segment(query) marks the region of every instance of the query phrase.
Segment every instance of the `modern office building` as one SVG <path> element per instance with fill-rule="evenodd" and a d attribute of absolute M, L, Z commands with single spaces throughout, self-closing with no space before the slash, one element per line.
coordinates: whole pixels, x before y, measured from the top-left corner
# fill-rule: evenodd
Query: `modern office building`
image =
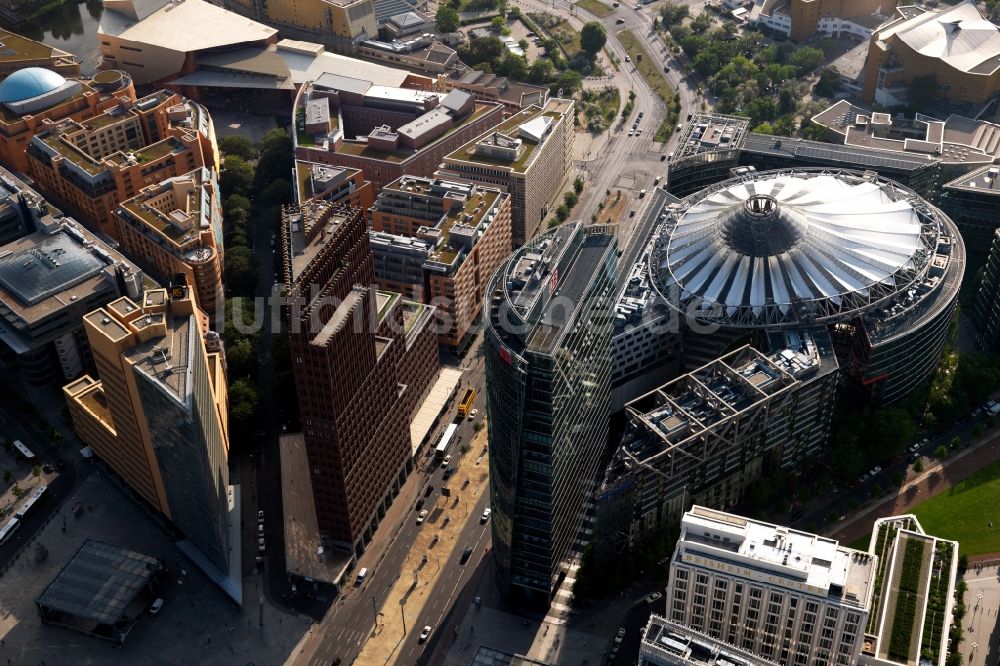
<path fill-rule="evenodd" d="M 967 273 L 974 273 L 984 264 L 990 252 L 996 230 L 1000 224 L 1000 168 L 990 165 L 986 165 L 944 184 L 938 200 L 940 209 L 954 221 L 965 243 L 968 259 Z"/>
<path fill-rule="evenodd" d="M 704 633 L 674 622 L 654 613 L 649 618 L 642 631 L 639 649 L 639 666 L 778 666 L 777 662 L 769 660 L 748 650 L 735 647 Z"/>
<path fill-rule="evenodd" d="M 38 230 L 40 220 L 46 216 L 60 217 L 61 213 L 47 202 L 44 198 L 16 176 L 5 169 L 0 168 L 0 247 Z"/>
<path fill-rule="evenodd" d="M 932 76 L 936 81 L 936 96 L 957 103 L 966 103 L 975 113 L 1000 91 L 1000 29 L 986 18 L 971 0 L 965 0 L 957 4 L 924 10 L 908 7 L 906 12 L 899 11 L 893 21 L 881 26 L 872 34 L 864 70 L 864 85 L 862 97 L 866 103 L 889 107 L 907 103 L 908 85 L 917 77 Z"/>
<path fill-rule="evenodd" d="M 595 494 L 596 532 L 592 545 L 596 559 L 609 560 L 643 538 L 676 526 L 692 503 L 727 510 L 741 502 L 746 487 L 770 471 L 798 472 L 827 447 L 838 382 L 838 365 L 828 332 L 822 329 L 777 332 L 759 346 L 771 348 L 766 354 L 746 345 L 627 404 L 625 432 Z"/>
<path fill-rule="evenodd" d="M 564 563 L 570 555 L 581 528 L 585 503 L 593 491 L 605 453 L 610 411 L 611 327 L 617 253 L 615 239 L 576 222 L 564 224 L 526 244 L 501 265 L 488 284 L 485 342 L 489 437 L 492 550 L 500 591 L 509 597 L 546 605 L 566 574 Z"/>
<path fill-rule="evenodd" d="M 5 365 L 16 368 L 16 376 L 30 385 L 41 386 L 64 382 L 78 376 L 90 366 L 90 349 L 83 329 L 82 316 L 122 296 L 139 297 L 145 280 L 142 271 L 123 256 L 70 218 L 57 218 L 49 211 L 36 209 L 28 211 L 25 233 L 0 248 L 0 335 Z"/>
<path fill-rule="evenodd" d="M 878 557 L 842 546 L 835 540 L 694 505 L 682 518 L 680 537 L 670 561 L 670 574 L 666 594 L 667 619 L 704 633 L 710 637 L 781 664 L 807 666 L 854 666 L 861 655 L 872 597 L 879 585 L 876 573 Z"/>
<path fill-rule="evenodd" d="M 80 63 L 74 54 L 48 45 L 9 31 L 0 29 L 0 42 L 3 46 L 0 56 L 0 80 L 20 70 L 30 67 L 43 68 L 54 72 L 66 78 L 77 78 L 81 76 Z"/>
<path fill-rule="evenodd" d="M 432 385 L 439 369 L 436 337 L 431 326 L 434 308 L 402 299 L 399 294 L 377 291 L 365 212 L 315 200 L 301 206 L 287 208 L 283 214 L 284 281 L 287 289 L 292 360 L 319 532 L 325 545 L 351 553 L 362 553 L 414 465 L 409 422 L 420 401 Z"/>
<path fill-rule="evenodd" d="M 214 170 L 202 167 L 186 174 L 170 178 L 144 188 L 134 197 L 126 200 L 114 210 L 115 234 L 123 250 L 163 284 L 178 273 L 184 273 L 194 292 L 199 308 L 212 316 L 222 302 L 223 231 L 220 195 Z"/>
<path fill-rule="evenodd" d="M 836 38 L 852 38 L 868 40 L 874 29 L 890 20 L 894 15 L 895 0 L 886 1 L 882 0 L 757 0 L 748 17 L 748 21 L 767 28 L 771 31 L 788 37 L 797 42 L 804 42 L 817 33 Z"/>
<path fill-rule="evenodd" d="M 482 310 L 483 294 L 488 280 L 510 252 L 510 194 L 473 184 L 405 176 L 383 188 L 370 211 L 371 243 L 375 266 L 375 278 L 381 288 L 402 293 L 405 297 L 435 305 L 439 319 L 438 334 L 441 345 L 454 352 L 462 352 L 474 334 L 474 327 Z"/>
<path fill-rule="evenodd" d="M 986 262 L 982 281 L 977 292 L 972 313 L 976 336 L 975 344 L 979 350 L 992 353 L 1000 353 L 1000 227 L 994 231 L 991 249 Z"/>
<path fill-rule="evenodd" d="M 110 0 L 105 2 L 98 29 L 99 47 L 104 65 L 127 71 L 137 84 L 159 86 L 172 76 L 189 68 L 200 56 L 234 51 L 241 48 L 264 47 L 277 41 L 278 30 L 234 13 L 205 0 Z"/>
<path fill-rule="evenodd" d="M 337 0 L 330 2 L 319 0 L 273 0 L 263 3 L 252 0 L 226 0 L 226 8 L 244 15 L 279 27 L 283 33 L 296 38 L 320 41 L 336 51 L 349 54 L 353 53 L 361 41 L 379 38 L 377 9 L 381 3 L 370 0 Z M 396 5 L 412 9 L 413 3 L 399 1 Z"/>
<path fill-rule="evenodd" d="M 474 95 L 477 101 L 487 103 L 498 103 L 504 106 L 506 117 L 515 114 L 521 110 L 533 106 L 544 108 L 550 96 L 548 87 L 509 81 L 508 78 L 470 68 L 464 64 L 438 76 L 437 83 L 439 89 L 448 92 L 455 89 L 466 91 Z"/>
<path fill-rule="evenodd" d="M 135 100 L 136 94 L 131 78 L 123 72 L 108 70 L 98 72 L 89 80 L 66 78 L 53 70 L 36 67 L 26 67 L 7 76 L 0 84 L 0 161 L 6 167 L 21 173 L 27 172 L 27 145 L 34 135 L 41 130 L 46 121 L 57 122 L 64 119 L 83 120 L 96 116 L 126 100 Z"/>
<path fill-rule="evenodd" d="M 926 534 L 915 515 L 904 515 L 877 519 L 873 527 L 868 554 L 877 560 L 874 592 L 859 662 L 862 666 L 891 666 L 895 664 L 927 664 L 931 666 L 944 666 L 949 652 L 949 633 L 953 618 L 958 564 L 958 543 Z"/>
<path fill-rule="evenodd" d="M 300 89 L 294 108 L 296 122 L 295 149 L 298 158 L 324 164 L 360 169 L 377 190 L 405 175 L 430 178 L 446 155 L 497 125 L 501 120 L 504 110 L 497 104 L 477 104 L 472 94 L 454 90 L 446 95 L 422 88 L 375 85 L 371 81 L 346 75 L 326 73 Z"/>
<path fill-rule="evenodd" d="M 574 102 L 568 99 L 550 98 L 543 107 L 532 106 L 517 113 L 475 140 L 464 145 L 445 157 L 437 175 L 446 178 L 461 178 L 487 186 L 493 186 L 510 193 L 512 200 L 512 238 L 515 248 L 525 244 L 536 234 L 553 200 L 559 193 L 572 163 Z"/>
<path fill-rule="evenodd" d="M 786 171 L 753 172 L 713 185 L 685 199 L 682 206 L 669 211 L 654 234 L 656 239 L 648 257 L 652 285 L 664 303 L 716 331 L 715 337 L 704 334 L 691 339 L 715 356 L 737 335 L 824 325 L 829 327 L 842 372 L 850 385 L 873 404 L 889 405 L 901 400 L 934 371 L 946 341 L 965 266 L 965 246 L 953 222 L 911 190 L 869 172 L 798 169 Z"/>
<path fill-rule="evenodd" d="M 183 175 L 203 167 L 218 169 L 218 154 L 212 120 L 205 108 L 174 93 L 160 91 L 134 101 L 124 100 L 100 114 L 81 120 L 44 121 L 27 147 L 27 171 L 43 193 L 88 224 L 110 236 L 115 236 L 114 211 L 120 203 L 137 195 L 144 189 L 166 179 Z"/>
<path fill-rule="evenodd" d="M 221 352 L 207 350 L 217 346 L 218 336 L 208 329 L 208 317 L 200 311 L 182 273 L 169 288 L 148 290 L 139 298 L 123 297 L 85 315 L 83 319 L 99 379 L 87 375 L 63 387 L 76 433 L 133 493 L 148 504 L 185 537 L 179 545 L 238 604 L 242 600 L 239 501 L 229 483 L 228 453 L 229 448 L 226 380 Z"/>

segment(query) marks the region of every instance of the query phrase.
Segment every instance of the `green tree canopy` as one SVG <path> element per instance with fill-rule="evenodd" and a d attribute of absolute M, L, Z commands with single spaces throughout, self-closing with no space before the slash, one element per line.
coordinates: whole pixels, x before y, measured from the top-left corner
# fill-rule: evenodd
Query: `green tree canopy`
<path fill-rule="evenodd" d="M 585 24 L 580 32 L 580 40 L 581 48 L 593 58 L 605 45 L 607 37 L 603 24 L 596 21 L 592 21 Z"/>
<path fill-rule="evenodd" d="M 253 160 L 257 156 L 257 151 L 253 143 L 245 137 L 240 135 L 230 135 L 218 139 L 218 146 L 221 152 L 225 155 L 233 155 L 247 161 Z"/>
<path fill-rule="evenodd" d="M 245 197 L 252 192 L 254 179 L 254 168 L 242 158 L 232 155 L 226 157 L 223 162 L 219 182 L 220 189 L 224 198 L 228 198 L 230 195 L 237 194 Z"/>
<path fill-rule="evenodd" d="M 446 4 L 442 4 L 438 9 L 435 15 L 436 24 L 439 31 L 443 33 L 448 33 L 458 31 L 460 24 L 460 16 L 458 11 L 454 8 Z"/>

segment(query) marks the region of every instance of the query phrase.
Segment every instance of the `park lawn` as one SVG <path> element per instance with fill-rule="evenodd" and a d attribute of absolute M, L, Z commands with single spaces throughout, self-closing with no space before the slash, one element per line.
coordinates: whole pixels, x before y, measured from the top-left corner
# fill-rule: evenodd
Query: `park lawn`
<path fill-rule="evenodd" d="M 945 491 L 919 504 L 912 510 L 927 533 L 942 538 L 959 541 L 960 553 L 970 556 L 992 553 L 1000 553 L 1000 460 L 984 468 Z M 992 520 L 993 528 L 987 527 Z"/>
<path fill-rule="evenodd" d="M 575 5 L 597 16 L 602 18 L 612 13 L 614 9 L 598 0 L 578 0 Z"/>
<path fill-rule="evenodd" d="M 646 82 L 663 101 L 667 111 L 666 115 L 653 140 L 657 142 L 665 142 L 675 130 L 678 114 L 674 100 L 675 93 L 643 46 L 632 32 L 626 29 L 617 33 L 617 37 L 625 50 L 632 59 L 632 64 L 635 65 Z"/>

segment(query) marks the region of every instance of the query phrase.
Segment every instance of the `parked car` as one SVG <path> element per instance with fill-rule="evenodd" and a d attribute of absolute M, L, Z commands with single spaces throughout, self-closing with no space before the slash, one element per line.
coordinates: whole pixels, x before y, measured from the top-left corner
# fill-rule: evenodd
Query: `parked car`
<path fill-rule="evenodd" d="M 423 643 L 427 640 L 432 630 L 432 626 L 428 625 L 423 628 L 418 637 L 418 643 Z"/>
<path fill-rule="evenodd" d="M 265 542 L 264 538 L 258 538 L 258 552 L 260 553 L 264 553 L 265 551 Z"/>
<path fill-rule="evenodd" d="M 635 135 L 635 131 L 633 127 L 632 129 L 629 130 L 628 135 L 630 137 L 634 136 Z"/>
<path fill-rule="evenodd" d="M 264 521 L 264 513 L 262 510 L 258 510 L 257 515 L 258 523 L 262 524 Z"/>
<path fill-rule="evenodd" d="M 646 597 L 645 601 L 649 604 L 653 603 L 661 599 L 663 595 L 659 592 L 653 592 Z"/>
<path fill-rule="evenodd" d="M 428 514 L 428 510 L 425 509 L 420 511 L 417 517 L 416 522 L 417 525 L 422 525 L 426 518 Z"/>
<path fill-rule="evenodd" d="M 619 25 L 625 24 L 625 22 L 626 22 L 624 18 L 619 18 L 616 20 L 616 24 Z"/>
<path fill-rule="evenodd" d="M 484 524 L 490 519 L 491 515 L 491 509 L 487 507 L 481 515 L 480 524 Z"/>
<path fill-rule="evenodd" d="M 464 565 L 468 561 L 471 556 L 473 550 L 472 547 L 467 546 L 463 551 L 460 559 L 460 563 Z"/>
<path fill-rule="evenodd" d="M 660 159 L 660 161 L 666 161 L 667 157 L 667 155 L 665 154 L 661 154 Z"/>
<path fill-rule="evenodd" d="M 152 615 L 156 615 L 162 608 L 164 604 L 164 600 L 161 598 L 156 598 L 151 605 L 148 612 Z"/>
<path fill-rule="evenodd" d="M 472 421 L 473 420 L 475 419 L 478 414 L 478 408 L 473 408 L 475 409 L 471 410 L 468 416 L 468 420 Z"/>
<path fill-rule="evenodd" d="M 450 454 L 445 456 L 446 457 L 442 460 L 441 467 L 443 468 L 447 468 L 450 463 L 452 457 Z"/>
<path fill-rule="evenodd" d="M 51 464 L 45 463 L 42 467 L 43 472 L 47 474 L 50 474 L 54 472 L 54 468 Z"/>
<path fill-rule="evenodd" d="M 621 644 L 625 636 L 626 632 L 625 628 L 622 625 L 617 631 L 614 641 L 615 644 Z"/>
<path fill-rule="evenodd" d="M 627 63 L 631 63 L 631 59 L 629 55 L 627 55 L 625 56 L 625 60 Z"/>

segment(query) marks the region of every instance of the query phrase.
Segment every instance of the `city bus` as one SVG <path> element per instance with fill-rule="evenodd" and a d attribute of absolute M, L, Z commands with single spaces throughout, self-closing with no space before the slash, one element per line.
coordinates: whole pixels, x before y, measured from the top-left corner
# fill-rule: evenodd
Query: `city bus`
<path fill-rule="evenodd" d="M 0 528 L 0 545 L 6 543 L 19 526 L 20 522 L 18 518 L 12 517 L 9 521 Z"/>
<path fill-rule="evenodd" d="M 475 398 L 476 398 L 477 392 L 475 388 L 468 388 L 458 407 L 458 413 L 461 418 L 466 418 L 472 410 Z"/>
<path fill-rule="evenodd" d="M 19 440 L 15 440 L 14 445 L 25 459 L 30 462 L 35 460 L 35 456 L 33 452 L 29 449 Z"/>
<path fill-rule="evenodd" d="M 37 502 L 42 499 L 48 487 L 44 484 L 37 487 L 30 493 L 28 497 L 17 510 L 15 515 L 18 519 L 23 520 Z"/>
<path fill-rule="evenodd" d="M 451 424 L 446 429 L 440 441 L 435 450 L 435 455 L 442 458 L 447 450 L 451 440 L 453 437 L 457 429 L 457 424 Z"/>

